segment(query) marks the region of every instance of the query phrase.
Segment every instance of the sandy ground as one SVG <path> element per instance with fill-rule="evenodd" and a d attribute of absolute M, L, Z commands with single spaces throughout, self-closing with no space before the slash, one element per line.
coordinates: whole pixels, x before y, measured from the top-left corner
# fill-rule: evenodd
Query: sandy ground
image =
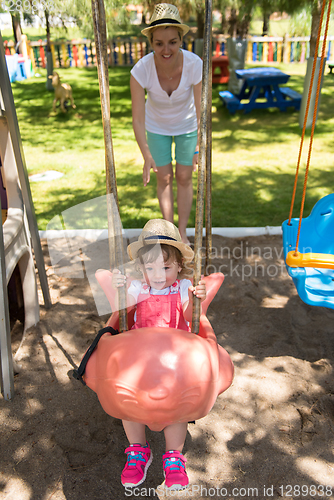
<path fill-rule="evenodd" d="M 279 498 L 334 498 L 334 310 L 308 306 L 300 300 L 283 264 L 281 238 L 277 236 L 252 237 L 245 239 L 230 239 L 214 235 L 214 269 L 224 272 L 226 279 L 207 312 L 220 344 L 230 353 L 235 366 L 234 384 L 217 401 L 209 415 L 190 426 L 184 449 L 191 486 L 187 493 L 172 495 L 176 498 L 256 498 L 260 499 Z M 85 261 L 85 273 L 79 260 L 64 272 L 64 268 L 51 266 L 47 244 L 42 240 L 53 306 L 45 311 L 41 294 L 41 322 L 27 332 L 18 354 L 23 369 L 15 377 L 15 397 L 10 403 L 1 399 L 1 458 L 0 499 L 12 500 L 110 500 L 126 498 L 166 498 L 160 486 L 163 482 L 161 457 L 164 452 L 163 434 L 149 431 L 147 435 L 155 456 L 146 480 L 131 496 L 120 484 L 120 475 L 125 462 L 124 449 L 128 444 L 120 422 L 104 413 L 94 393 L 69 376 L 69 372 L 78 365 L 85 350 L 108 317 L 102 306 L 97 308 L 88 278 L 94 264 L 91 252 L 83 249 L 80 258 Z M 13 350 L 17 349 L 22 335 L 22 325 L 17 322 L 12 332 Z M 100 257 L 108 253 L 102 243 L 98 250 Z"/>

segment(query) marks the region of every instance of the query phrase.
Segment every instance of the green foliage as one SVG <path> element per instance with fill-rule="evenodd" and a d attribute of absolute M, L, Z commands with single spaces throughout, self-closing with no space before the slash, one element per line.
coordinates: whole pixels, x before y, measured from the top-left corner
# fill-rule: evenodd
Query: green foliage
<path fill-rule="evenodd" d="M 112 38 L 120 33 L 126 33 L 127 31 L 131 31 L 130 15 L 127 9 L 127 3 L 125 3 L 120 0 L 104 0 L 105 7 L 106 23 L 108 37 Z M 92 8 L 90 0 L 76 0 L 75 2 L 70 4 L 66 12 L 71 14 L 75 19 L 80 29 L 85 32 L 87 38 L 93 38 L 94 36 L 92 17 Z"/>
<path fill-rule="evenodd" d="M 53 93 L 46 90 L 44 76 L 16 83 L 12 85 L 29 175 L 55 169 L 65 175 L 53 182 L 30 182 L 39 228 L 44 229 L 52 218 L 70 207 L 105 194 L 105 156 L 98 81 L 96 68 L 80 69 L 58 69 L 63 81 L 71 84 L 77 108 L 64 114 L 52 112 Z M 298 123 L 298 113 L 290 110 L 284 113 L 274 110 L 256 110 L 248 114 L 237 113 L 233 116 L 223 107 L 218 93 L 227 87 L 223 85 L 214 85 L 213 90 L 213 122 L 212 126 L 213 144 L 213 168 L 212 219 L 213 227 L 230 227 L 280 225 L 288 216 L 301 133 Z M 129 85 L 129 68 L 110 68 L 111 121 L 119 198 L 122 222 L 125 228 L 142 227 L 148 219 L 161 216 L 156 194 L 155 175 L 145 189 L 142 184 L 142 158 L 133 134 Z M 313 148 L 305 210 L 307 216 L 317 200 L 332 191 L 334 183 L 334 157 L 333 144 L 334 120 L 332 111 L 334 107 L 334 76 L 327 73 L 325 77 Z M 305 64 L 275 65 L 290 75 L 289 86 L 302 93 L 305 70 Z M 106 220 L 81 221 L 83 227 L 106 227 Z M 301 178 L 298 185 L 294 216 L 298 215 L 302 184 Z M 303 176 L 309 138 L 309 131 L 306 135 L 301 170 Z M 189 227 L 195 227 L 195 202 L 192 209 Z M 196 175 L 194 185 L 196 193 Z"/>
<path fill-rule="evenodd" d="M 292 14 L 302 9 L 303 8 L 308 6 L 313 3 L 313 0 L 279 0 L 279 10 L 282 12 L 288 12 L 286 13 Z"/>
<path fill-rule="evenodd" d="M 289 33 L 289 19 L 284 19 L 277 21 L 271 19 L 269 26 L 269 36 L 283 36 L 287 33 Z M 251 22 L 249 34 L 252 35 L 257 35 L 261 36 L 262 32 L 263 24 L 263 20 L 258 20 L 260 19 L 253 18 Z"/>
<path fill-rule="evenodd" d="M 310 36 L 312 17 L 311 7 L 309 6 L 296 13 L 290 18 L 289 27 L 289 36 Z"/>
<path fill-rule="evenodd" d="M 94 39 L 94 31 L 92 17 L 92 9 L 91 0 L 49 0 L 49 4 L 53 6 L 49 10 L 49 18 L 52 40 L 59 39 L 87 38 Z M 125 3 L 120 0 L 105 0 L 106 23 L 108 36 L 111 38 L 116 36 L 123 35 L 131 36 L 136 34 L 140 31 L 138 27 L 130 24 L 130 14 Z M 22 31 L 28 35 L 30 40 L 32 41 L 46 38 L 46 30 L 42 28 L 37 29 L 33 28 L 28 28 Z M 4 30 L 3 35 L 8 40 L 13 40 L 13 35 L 12 30 Z M 77 28 L 67 28 L 70 22 L 75 21 Z M 45 24 L 45 16 L 41 10 L 41 19 Z"/>
<path fill-rule="evenodd" d="M 216 0 L 215 4 L 215 8 L 219 9 L 223 17 L 223 27 L 226 27 L 226 31 L 230 36 L 243 38 L 247 35 L 252 17 L 253 12 L 257 4 L 257 0 Z"/>

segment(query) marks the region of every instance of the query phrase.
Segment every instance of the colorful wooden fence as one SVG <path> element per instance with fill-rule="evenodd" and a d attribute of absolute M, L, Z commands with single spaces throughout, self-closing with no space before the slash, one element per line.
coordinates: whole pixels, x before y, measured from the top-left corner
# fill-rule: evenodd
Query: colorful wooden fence
<path fill-rule="evenodd" d="M 305 62 L 309 56 L 309 37 L 257 37 L 253 36 L 248 38 L 248 43 L 246 57 L 246 63 L 272 63 L 279 62 L 290 63 L 297 62 Z M 218 36 L 216 42 L 215 55 L 227 55 L 226 39 Z M 326 56 L 327 60 L 334 61 L 334 36 L 329 36 L 326 49 Z M 320 45 L 319 54 L 321 49 Z"/>
<path fill-rule="evenodd" d="M 247 63 L 303 62 L 307 59 L 309 52 L 309 37 L 249 37 L 246 58 Z M 54 68 L 77 67 L 92 66 L 96 65 L 95 43 L 87 39 L 51 43 L 51 49 L 53 57 Z M 131 66 L 151 50 L 147 39 L 133 38 L 119 38 L 108 41 L 109 66 Z M 37 42 L 28 42 L 27 51 L 34 69 L 46 67 L 46 40 L 41 40 Z M 226 38 L 222 35 L 214 36 L 213 45 L 213 56 L 227 55 L 227 49 Z M 326 52 L 328 60 L 334 61 L 334 36 L 329 36 Z M 195 52 L 195 40 L 187 37 L 182 44 L 185 49 Z M 13 42 L 4 41 L 6 54 L 14 54 L 15 50 Z"/>

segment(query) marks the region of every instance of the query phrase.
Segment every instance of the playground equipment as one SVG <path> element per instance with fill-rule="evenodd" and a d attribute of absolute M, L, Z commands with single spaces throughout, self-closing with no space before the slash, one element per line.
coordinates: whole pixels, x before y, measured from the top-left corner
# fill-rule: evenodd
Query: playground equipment
<path fill-rule="evenodd" d="M 225 278 L 220 272 L 204 277 L 207 288 L 207 297 L 203 303 L 198 336 L 183 330 L 160 328 L 144 328 L 131 330 L 133 323 L 133 311 L 129 315 L 129 331 L 114 335 L 119 328 L 118 313 L 114 313 L 108 321 L 106 331 L 100 340 L 87 365 L 84 377 L 85 383 L 97 393 L 101 404 L 105 411 L 114 417 L 146 424 L 154 431 L 160 431 L 171 423 L 196 420 L 207 415 L 215 402 L 216 398 L 230 386 L 233 376 L 233 367 L 228 353 L 218 344 L 213 330 L 205 314 L 209 305 Z M 111 287 L 111 273 L 103 271 L 97 274 L 97 278 L 108 297 Z"/>
<path fill-rule="evenodd" d="M 22 39 L 19 45 L 20 53 L 16 52 L 17 47 L 12 46 L 12 51 L 9 50 L 8 43 L 7 41 L 4 42 L 5 48 L 5 56 L 10 82 L 20 81 L 29 78 L 34 74 L 32 61 L 28 54 L 29 49 L 26 35 L 22 35 Z"/>
<path fill-rule="evenodd" d="M 296 241 L 298 233 L 299 219 L 292 219 L 289 225 L 287 220 L 283 224 L 283 242 L 289 274 L 293 279 L 299 295 L 303 301 L 312 305 L 317 305 L 332 308 L 334 308 L 334 194 L 330 194 L 318 201 L 312 210 L 310 216 L 302 220 L 299 243 L 298 247 L 304 250 L 301 252 L 292 251 L 292 242 Z"/>
<path fill-rule="evenodd" d="M 15 54 L 13 55 L 6 55 L 5 57 L 8 71 L 10 80 L 11 83 L 16 81 L 20 81 L 26 79 L 27 75 L 25 67 L 25 62 L 21 54 Z"/>
<path fill-rule="evenodd" d="M 229 387 L 233 378 L 233 364 L 227 352 L 217 344 L 217 339 L 205 314 L 208 306 L 223 281 L 223 275 L 219 273 L 203 278 L 207 281 L 208 295 L 201 308 L 200 300 L 194 297 L 194 307 L 190 333 L 183 330 L 160 328 L 140 328 L 132 331 L 133 313 L 128 318 L 125 306 L 126 293 L 125 286 L 119 289 L 120 312 L 113 313 L 107 324 L 89 350 L 76 373 L 76 377 L 81 379 L 96 392 L 105 411 L 115 417 L 145 423 L 153 430 L 161 430 L 167 425 L 178 422 L 185 422 L 205 416 L 211 409 L 218 395 Z M 200 136 L 195 234 L 195 269 L 193 282 L 197 284 L 201 277 L 201 255 L 204 209 L 204 184 L 207 177 L 206 214 L 207 256 L 211 254 L 211 198 L 210 194 L 211 178 L 211 50 L 212 0 L 206 0 L 206 6 Z M 93 15 L 98 64 L 98 69 L 106 153 L 107 197 L 111 194 L 117 202 L 117 193 L 110 124 L 110 112 L 105 17 L 103 0 L 92 0 Z M 112 248 L 112 240 L 109 236 L 110 255 L 115 254 L 115 266 L 123 272 L 124 267 L 123 244 L 119 216 L 113 212 L 109 202 L 108 217 L 109 234 L 116 235 L 116 248 Z M 96 275 L 107 296 L 110 294 L 110 272 L 104 271 Z"/>
<path fill-rule="evenodd" d="M 7 284 L 17 264 L 19 267 L 21 279 L 25 314 L 24 331 L 39 321 L 39 308 L 36 282 L 35 267 L 32 255 L 32 244 L 46 308 L 51 306 L 48 286 L 43 257 L 30 189 L 13 97 L 4 55 L 2 38 L 0 33 L 0 143 L 1 171 L 3 175 L 3 183 L 6 188 L 8 210 L 4 224 L 0 229 L 0 312 L 1 316 L 0 335 L 1 367 L 2 387 L 5 400 L 11 400 L 14 394 L 14 379 L 8 307 Z"/>
<path fill-rule="evenodd" d="M 318 78 L 309 149 L 304 181 L 303 193 L 299 218 L 292 219 L 292 214 L 302 150 L 310 104 L 317 59 L 321 29 L 326 4 L 324 0 L 322 8 L 315 53 L 313 64 L 310 89 L 308 96 L 294 185 L 289 217 L 283 224 L 283 245 L 287 269 L 294 282 L 299 295 L 303 301 L 311 305 L 319 305 L 334 309 L 334 194 L 330 194 L 316 203 L 309 217 L 302 219 L 310 161 L 320 92 L 321 78 Z M 328 1 L 327 19 L 318 74 L 322 74 L 325 61 L 325 51 L 331 8 L 331 0 Z"/>

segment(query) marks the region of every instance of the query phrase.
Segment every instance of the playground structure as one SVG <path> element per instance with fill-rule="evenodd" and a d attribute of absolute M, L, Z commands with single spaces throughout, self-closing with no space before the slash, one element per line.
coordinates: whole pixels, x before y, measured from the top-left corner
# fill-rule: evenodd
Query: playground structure
<path fill-rule="evenodd" d="M 29 48 L 26 35 L 22 35 L 22 41 L 20 45 L 20 53 L 17 53 L 13 47 L 11 51 L 7 50 L 6 46 L 6 42 L 4 42 L 5 50 L 5 56 L 9 77 L 11 83 L 16 81 L 20 81 L 32 77 L 34 74 L 33 67 L 33 63 L 30 57 L 28 56 Z"/>
<path fill-rule="evenodd" d="M 197 420 L 207 415 L 216 401 L 217 396 L 223 392 L 231 385 L 233 377 L 233 366 L 227 351 L 219 346 L 213 330 L 206 316 L 207 308 L 224 280 L 224 276 L 220 272 L 204 277 L 207 288 L 207 297 L 203 303 L 198 335 L 173 328 L 144 328 L 132 330 L 134 311 L 128 316 L 130 330 L 118 335 L 114 335 L 119 328 L 119 316 L 117 312 L 112 315 L 96 349 L 89 359 L 84 378 L 86 385 L 96 392 L 105 411 L 114 417 L 146 424 L 154 431 L 160 431 L 174 422 Z M 107 270 L 96 275 L 107 296 L 110 295 L 110 274 Z"/>
<path fill-rule="evenodd" d="M 21 140 L 10 82 L 4 55 L 2 39 L 0 34 L 0 152 L 2 181 L 6 189 L 7 200 L 7 211 L 4 215 L 5 220 L 0 230 L 0 275 L 1 279 L 0 294 L 0 307 L 1 319 L 0 336 L 1 378 L 3 394 L 6 400 L 12 399 L 14 395 L 14 366 L 11 345 L 11 334 L 9 320 L 9 310 L 7 290 L 8 283 L 17 265 L 19 268 L 22 285 L 25 317 L 24 322 L 24 332 L 39 321 L 39 307 L 35 268 L 32 252 L 33 248 L 45 304 L 47 308 L 51 306 L 48 286 L 39 236 L 30 189 Z"/>
<path fill-rule="evenodd" d="M 325 49 L 331 10 L 332 0 L 329 0 L 324 38 L 320 60 L 320 64 L 317 64 L 321 29 L 326 5 L 326 1 L 323 2 L 315 52 L 312 68 L 311 82 L 309 90 L 297 164 L 290 209 L 289 219 L 283 223 L 283 243 L 284 253 L 287 269 L 294 282 L 299 295 L 303 301 L 311 305 L 322 306 L 334 309 L 334 225 L 333 221 L 334 211 L 334 195 L 330 194 L 317 202 L 308 218 L 303 219 L 303 213 L 315 127 L 318 109 L 321 85 L 321 78 L 315 74 L 322 75 L 325 62 Z M 311 134 L 305 172 L 302 198 L 299 218 L 292 219 L 293 208 L 295 197 L 302 152 L 310 107 L 313 88 L 316 81 L 316 95 L 313 113 Z"/>

